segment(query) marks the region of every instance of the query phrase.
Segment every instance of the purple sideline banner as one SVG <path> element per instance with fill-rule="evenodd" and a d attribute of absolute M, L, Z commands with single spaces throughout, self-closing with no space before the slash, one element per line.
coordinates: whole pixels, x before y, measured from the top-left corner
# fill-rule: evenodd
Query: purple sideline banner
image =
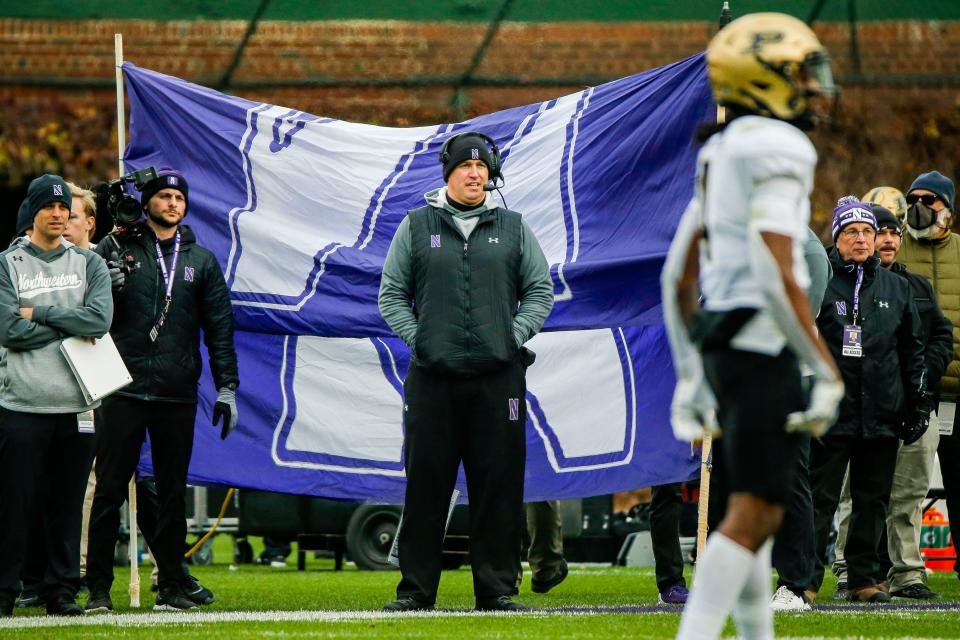
<path fill-rule="evenodd" d="M 123 67 L 131 108 L 126 168 L 177 167 L 190 181 L 189 224 L 222 265 L 233 300 L 240 363 L 239 428 L 224 442 L 209 422 L 215 393 L 207 369 L 203 375 L 190 482 L 378 502 L 403 502 L 401 393 L 410 353 L 384 323 L 376 304 L 381 267 L 393 233 L 407 210 L 423 205 L 423 193 L 443 185 L 437 153 L 449 135 L 476 128 L 495 138 L 502 152 L 506 205 L 522 213 L 544 249 L 554 281 L 555 306 L 543 332 L 527 344 L 539 357 L 528 373 L 526 499 L 583 497 L 687 479 L 699 471 L 687 445 L 673 440 L 668 419 L 674 377 L 660 315 L 659 273 L 676 225 L 693 189 L 696 128 L 715 117 L 702 54 L 677 63 L 552 100 L 486 115 L 461 123 L 415 128 L 391 128 L 351 123 L 227 95 L 126 63 Z"/>

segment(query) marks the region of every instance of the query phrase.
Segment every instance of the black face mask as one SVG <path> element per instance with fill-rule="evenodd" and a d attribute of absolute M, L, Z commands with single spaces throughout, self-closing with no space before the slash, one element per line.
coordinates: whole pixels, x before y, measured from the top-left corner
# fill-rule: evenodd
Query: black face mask
<path fill-rule="evenodd" d="M 908 226 L 916 230 L 922 230 L 927 228 L 936 222 L 938 217 L 937 213 L 919 201 L 909 207 L 906 214 Z"/>

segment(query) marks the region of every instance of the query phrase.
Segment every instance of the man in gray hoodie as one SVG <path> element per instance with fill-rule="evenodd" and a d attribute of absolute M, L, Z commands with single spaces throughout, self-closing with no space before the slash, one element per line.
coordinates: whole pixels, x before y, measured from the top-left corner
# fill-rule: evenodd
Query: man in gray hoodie
<path fill-rule="evenodd" d="M 41 518 L 47 566 L 40 590 L 49 614 L 82 615 L 83 610 L 73 602 L 79 585 L 79 544 L 83 495 L 91 455 L 93 434 L 80 431 L 77 414 L 91 409 L 59 347 L 65 337 L 101 338 L 111 326 L 113 308 L 107 265 L 97 255 L 61 239 L 73 201 L 68 184 L 59 176 L 45 175 L 30 183 L 26 203 L 18 216 L 17 231 L 33 228 L 0 254 L 0 346 L 5 348 L 0 361 L 0 523 L 0 616 L 10 615 L 19 587 L 30 523 L 35 512 Z"/>
<path fill-rule="evenodd" d="M 430 609 L 434 607 L 441 570 L 441 548 L 448 506 L 462 460 L 469 492 L 471 561 L 477 609 L 512 611 L 526 608 L 511 599 L 516 593 L 520 568 L 525 452 L 525 370 L 533 361 L 533 353 L 521 346 L 538 332 L 553 306 L 553 287 L 547 262 L 534 235 L 518 213 L 497 206 L 488 192 L 488 181 L 501 177 L 499 151 L 491 138 L 471 131 L 450 138 L 439 154 L 447 186 L 426 194 L 427 205 L 408 212 L 394 236 L 385 261 L 379 295 L 379 307 L 389 326 L 413 351 L 404 387 L 404 458 L 407 478 L 403 523 L 398 540 L 402 579 L 397 588 L 397 599 L 384 607 L 391 612 Z"/>

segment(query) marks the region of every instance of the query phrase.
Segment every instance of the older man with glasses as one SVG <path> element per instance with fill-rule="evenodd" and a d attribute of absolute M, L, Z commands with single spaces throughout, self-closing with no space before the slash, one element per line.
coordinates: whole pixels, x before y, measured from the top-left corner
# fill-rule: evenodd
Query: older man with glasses
<path fill-rule="evenodd" d="M 951 179 L 936 171 L 929 171 L 918 176 L 907 191 L 907 226 L 898 260 L 911 272 L 923 276 L 932 284 L 944 314 L 953 324 L 953 356 L 940 382 L 941 400 L 955 407 L 956 399 L 960 394 L 960 287 L 960 237 L 950 230 L 954 220 L 955 198 L 955 186 Z M 951 524 L 951 532 L 956 547 L 960 538 L 960 432 L 954 418 L 942 412 L 939 417 L 940 435 L 938 454 Z M 954 566 L 960 578 L 960 560 Z"/>
<path fill-rule="evenodd" d="M 816 323 L 841 372 L 846 391 L 836 424 L 821 438 L 811 443 L 810 475 L 813 492 L 815 540 L 818 557 L 811 590 L 818 591 L 823 579 L 828 536 L 838 504 L 846 466 L 850 467 L 852 513 L 845 553 L 848 566 L 848 600 L 883 603 L 891 598 L 882 585 L 886 578 L 877 551 L 885 520 L 900 438 L 911 439 L 926 429 L 931 404 L 926 389 L 920 325 L 910 288 L 906 280 L 882 268 L 875 251 L 878 224 L 870 205 L 849 196 L 841 200 L 834 212 L 832 234 L 835 245 L 828 251 L 833 271 Z"/>

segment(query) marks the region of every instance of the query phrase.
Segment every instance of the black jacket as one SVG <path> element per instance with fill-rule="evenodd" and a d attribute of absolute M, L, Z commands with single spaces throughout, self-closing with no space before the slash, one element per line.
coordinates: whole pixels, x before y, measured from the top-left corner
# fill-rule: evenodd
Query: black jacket
<path fill-rule="evenodd" d="M 158 263 L 155 236 L 150 228 L 142 224 L 120 235 L 112 234 L 120 244 L 119 251 L 109 235 L 98 244 L 96 252 L 107 260 L 114 251 L 135 267 L 120 291 L 114 293 L 115 308 L 111 334 L 134 381 L 117 394 L 143 399 L 174 402 L 196 402 L 198 381 L 202 368 L 199 331 L 203 330 L 214 381 L 218 389 L 239 382 L 236 354 L 234 349 L 232 308 L 223 274 L 215 257 L 210 251 L 196 244 L 196 236 L 188 226 L 180 225 L 181 243 L 172 292 L 171 307 L 154 343 L 149 335 L 164 304 L 165 296 L 164 280 Z"/>
<path fill-rule="evenodd" d="M 939 388 L 940 380 L 953 358 L 953 327 L 951 322 L 943 313 L 938 303 L 933 287 L 927 279 L 919 275 L 908 272 L 906 266 L 900 263 L 895 263 L 891 266 L 890 271 L 904 277 L 909 284 L 921 324 L 921 337 L 924 347 L 924 362 L 927 372 L 927 389 L 935 393 Z"/>
<path fill-rule="evenodd" d="M 853 296 L 857 276 L 855 263 L 842 261 L 835 247 L 828 251 L 833 271 L 817 320 L 817 326 L 838 365 L 846 389 L 840 408 L 838 420 L 828 435 L 866 438 L 895 437 L 908 411 L 922 401 L 926 375 L 923 363 L 923 345 L 920 338 L 920 323 L 908 281 L 880 267 L 879 257 L 873 256 L 863 265 L 864 275 L 860 293 L 860 317 L 858 323 L 862 332 L 862 358 L 842 355 L 844 327 L 853 324 Z"/>

